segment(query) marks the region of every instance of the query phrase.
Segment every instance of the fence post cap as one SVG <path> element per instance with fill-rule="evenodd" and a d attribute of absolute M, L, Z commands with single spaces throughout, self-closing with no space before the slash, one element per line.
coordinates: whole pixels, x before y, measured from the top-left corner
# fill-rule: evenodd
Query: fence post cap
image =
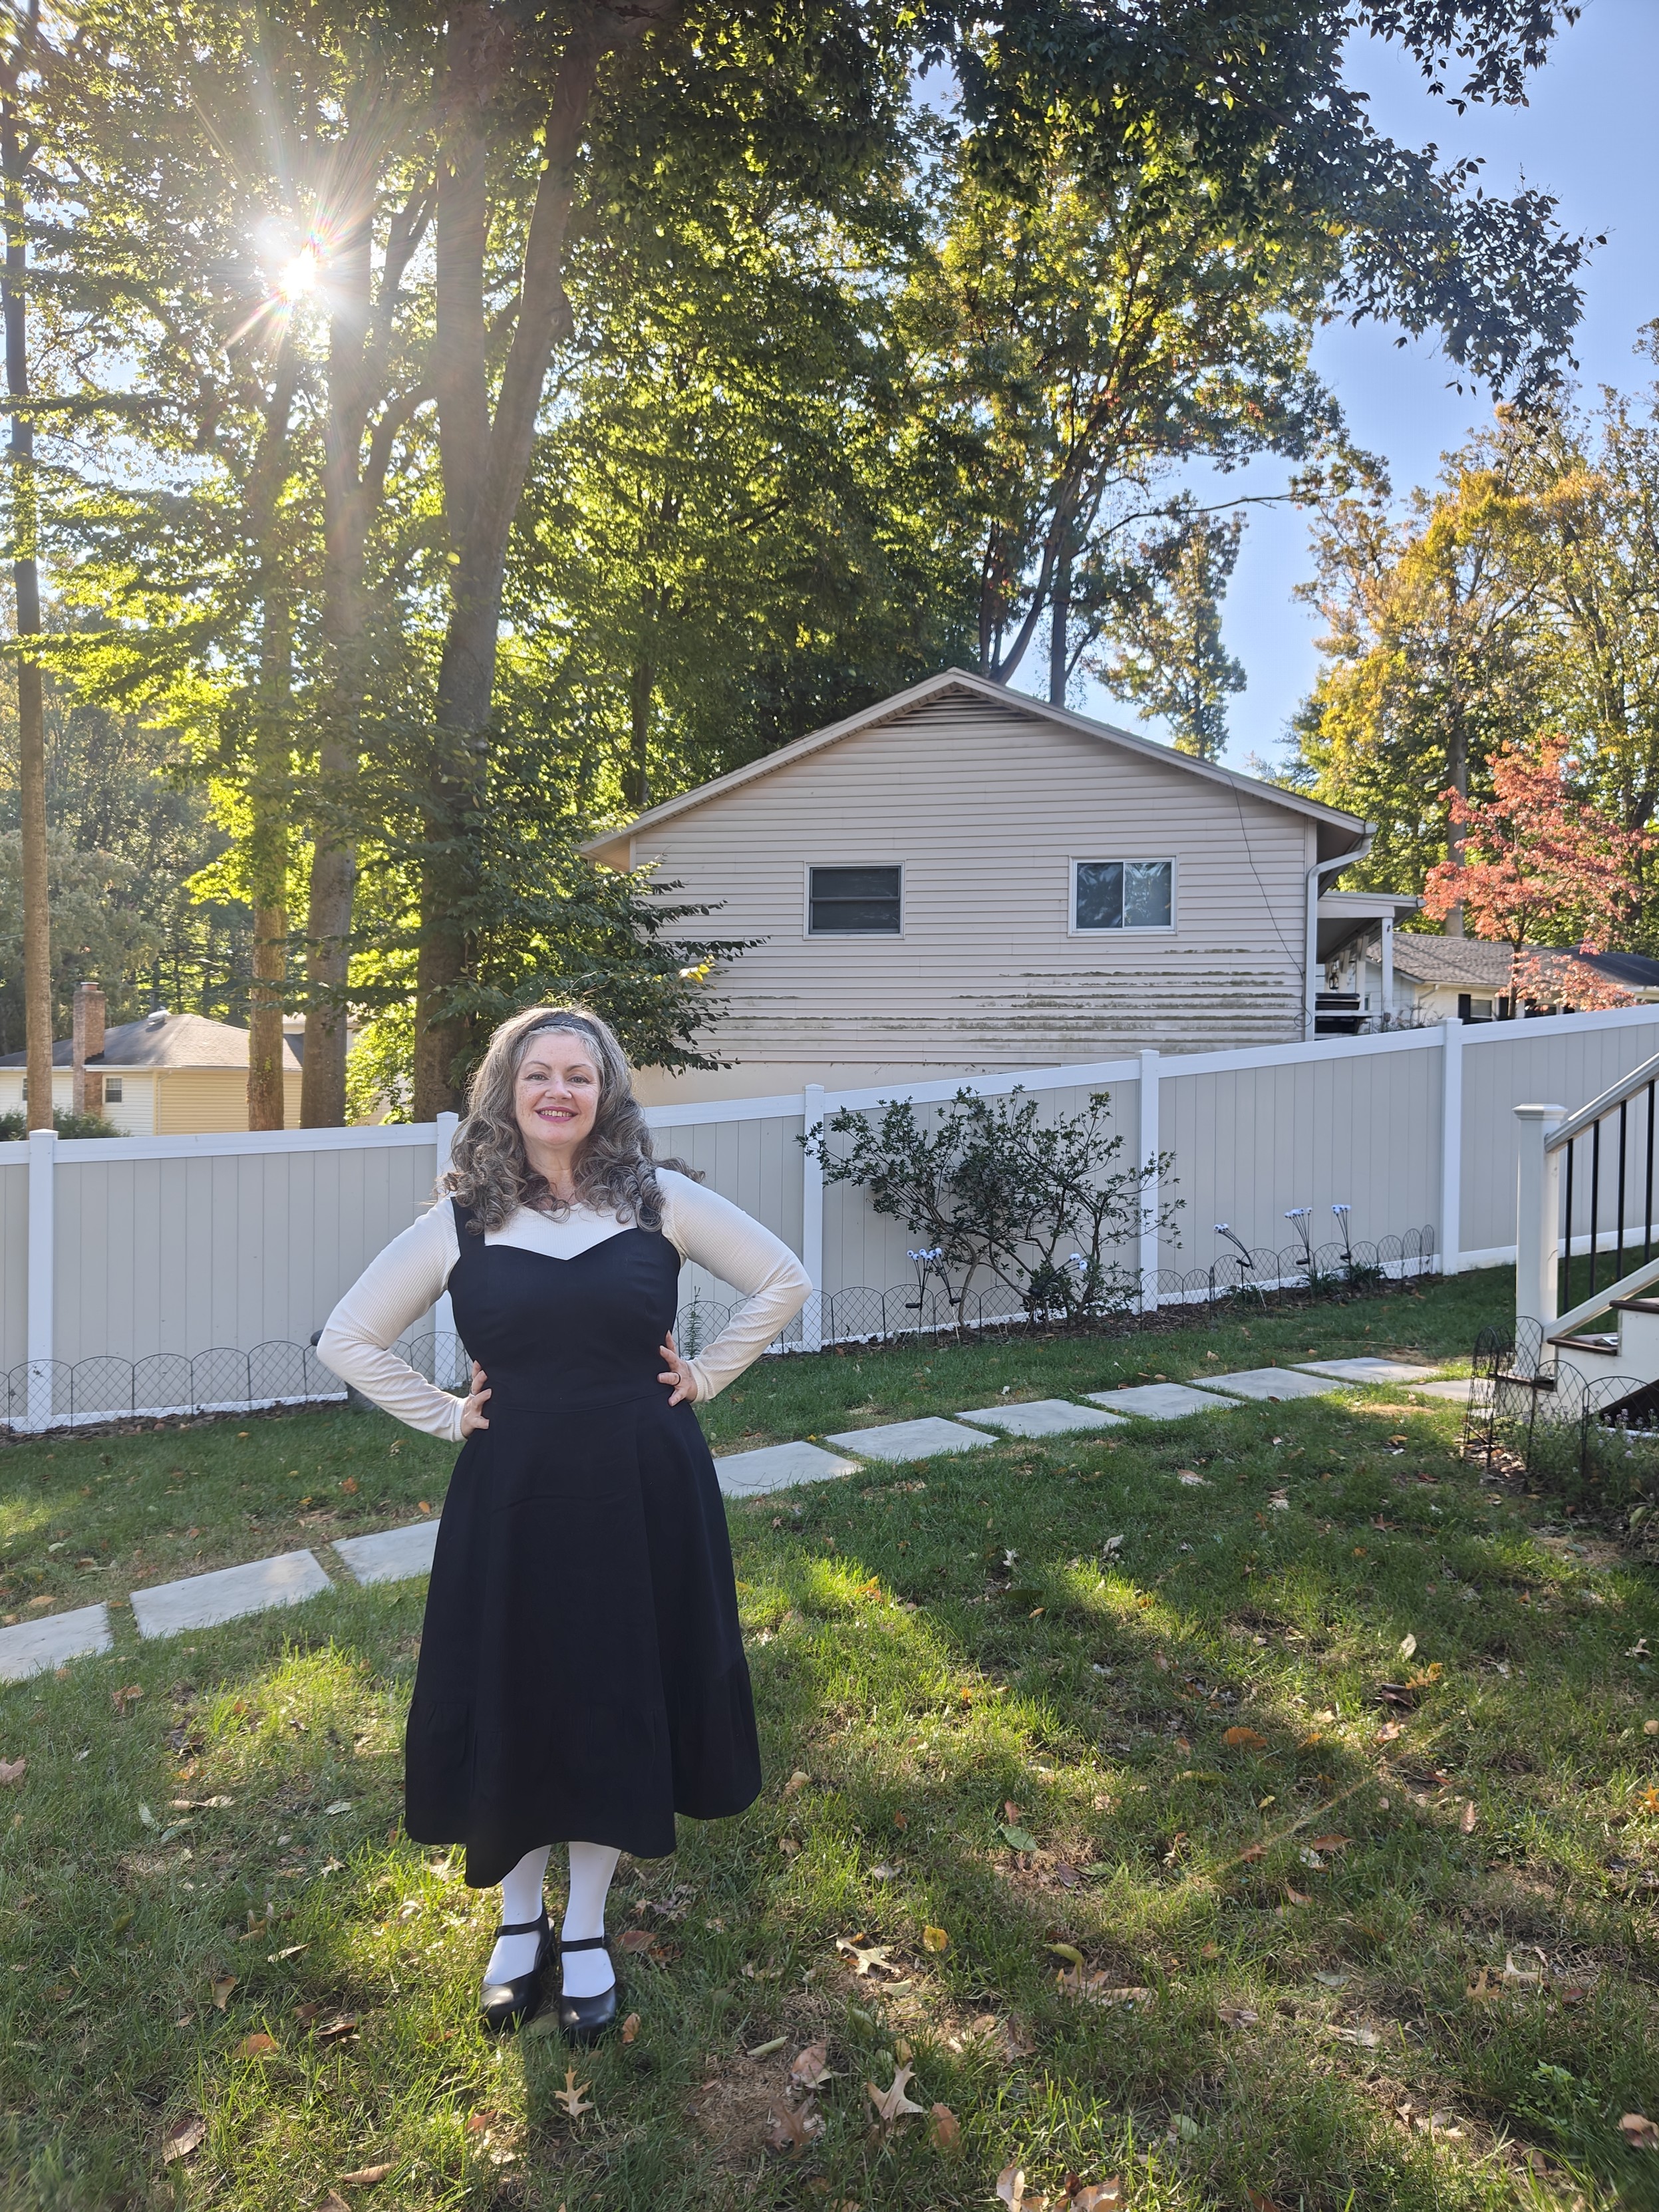
<path fill-rule="evenodd" d="M 1565 1119 L 1568 1110 L 1564 1105 L 1547 1103 L 1525 1103 L 1514 1106 L 1513 1112 L 1516 1117 L 1526 1121 L 1540 1121 L 1551 1119 Z"/>

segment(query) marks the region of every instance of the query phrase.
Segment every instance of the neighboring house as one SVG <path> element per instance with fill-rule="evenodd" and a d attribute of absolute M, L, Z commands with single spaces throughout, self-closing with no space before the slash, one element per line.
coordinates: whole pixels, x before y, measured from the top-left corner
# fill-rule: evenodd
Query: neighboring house
<path fill-rule="evenodd" d="M 781 1093 L 814 1081 L 841 1087 L 1106 1059 L 1153 1047 L 1176 1053 L 1294 1041 L 1310 1030 L 1321 957 L 1394 913 L 1396 902 L 1372 897 L 1328 926 L 1320 893 L 1369 843 L 1364 823 L 1313 801 L 964 673 L 950 672 L 653 809 L 584 848 L 591 858 L 621 871 L 650 865 L 667 895 L 715 906 L 706 930 L 753 943 L 710 986 L 725 1010 L 698 1042 L 730 1066 L 713 1074 L 645 1073 L 639 1088 L 647 1101 Z"/>
<path fill-rule="evenodd" d="M 93 1030 L 84 1041 L 86 1108 L 102 1114 L 122 1134 L 178 1134 L 247 1129 L 248 1032 L 203 1017 L 158 1008 L 143 1019 L 103 1030 L 101 994 L 98 994 Z M 71 1107 L 75 1077 L 73 1040 L 63 1040 L 53 1046 L 53 1103 L 67 1110 Z M 0 1111 L 17 1110 L 24 1104 L 23 1053 L 0 1057 Z M 301 1066 L 286 1041 L 283 1054 L 285 1121 L 290 1128 L 299 1124 Z"/>
<path fill-rule="evenodd" d="M 1413 932 L 1397 932 L 1392 936 L 1393 1017 L 1403 1025 L 1419 1025 L 1453 1018 L 1475 1022 L 1509 1018 L 1513 953 L 1507 944 Z M 1603 987 L 1609 982 L 1628 992 L 1632 1000 L 1659 994 L 1659 964 L 1626 955 L 1583 955 L 1564 951 L 1544 951 L 1531 956 L 1544 963 L 1552 987 L 1549 1004 L 1529 1000 L 1522 1011 L 1547 1012 L 1572 1010 L 1591 970 Z M 1354 994 L 1368 1026 L 1376 1027 L 1382 1011 L 1382 949 L 1380 936 L 1369 933 L 1326 964 L 1328 988 Z M 1638 971 L 1650 971 L 1644 983 Z"/>

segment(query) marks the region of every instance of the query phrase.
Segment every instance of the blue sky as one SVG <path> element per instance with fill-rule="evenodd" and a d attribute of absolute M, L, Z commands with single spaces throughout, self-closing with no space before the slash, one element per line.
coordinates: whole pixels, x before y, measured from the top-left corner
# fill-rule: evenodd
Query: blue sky
<path fill-rule="evenodd" d="M 1370 94 L 1377 125 L 1396 139 L 1437 143 L 1443 156 L 1483 155 L 1487 190 L 1510 190 L 1519 179 L 1556 195 L 1565 227 L 1608 240 L 1594 252 L 1583 283 L 1585 307 L 1575 347 L 1583 386 L 1645 387 L 1657 372 L 1632 351 L 1641 325 L 1659 314 L 1659 196 L 1653 89 L 1659 82 L 1659 6 L 1655 0 L 1589 0 L 1580 23 L 1562 33 L 1523 109 L 1468 109 L 1464 117 L 1426 94 L 1417 75 L 1394 50 L 1373 43 L 1358 59 L 1356 78 Z M 1248 671 L 1248 689 L 1231 703 L 1229 763 L 1243 769 L 1252 752 L 1271 761 L 1284 750 L 1286 723 L 1314 678 L 1318 618 L 1291 596 L 1310 571 L 1305 518 L 1284 509 L 1254 509 L 1224 610 L 1227 644 Z M 1453 370 L 1431 343 L 1413 341 L 1397 350 L 1397 329 L 1332 326 L 1317 337 L 1314 362 L 1338 397 L 1356 440 L 1386 459 L 1397 496 L 1434 477 L 1442 455 L 1490 416 L 1490 401 L 1449 388 Z M 1259 463 L 1226 480 L 1236 489 L 1276 489 L 1284 470 Z M 1087 711 L 1135 727 L 1136 719 L 1096 687 L 1084 703 Z M 1033 659 L 1021 673 L 1019 689 L 1039 690 L 1042 676 Z"/>

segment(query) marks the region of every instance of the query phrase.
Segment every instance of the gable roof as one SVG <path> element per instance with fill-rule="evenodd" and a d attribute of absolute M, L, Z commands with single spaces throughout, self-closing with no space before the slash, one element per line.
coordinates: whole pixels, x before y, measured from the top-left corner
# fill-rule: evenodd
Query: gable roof
<path fill-rule="evenodd" d="M 902 719 L 919 708 L 953 697 L 995 704 L 1287 809 L 1313 819 L 1327 835 L 1321 839 L 1321 857 L 1333 857 L 1359 844 L 1366 825 L 1358 818 L 1288 790 L 1235 772 L 1160 743 L 1048 703 L 965 670 L 947 670 L 839 721 L 789 743 L 757 760 L 649 809 L 635 819 L 586 842 L 580 848 L 584 855 L 623 871 L 629 866 L 628 842 L 632 838 L 857 733 Z"/>
<path fill-rule="evenodd" d="M 246 1030 L 188 1012 L 167 1012 L 159 1023 L 151 1017 L 107 1029 L 102 1053 L 88 1055 L 87 1066 L 94 1070 L 188 1068 L 247 1070 L 250 1034 Z M 56 1041 L 52 1059 L 55 1068 L 72 1066 L 72 1041 Z M 0 1056 L 0 1068 L 25 1066 L 27 1054 L 19 1052 Z M 298 1071 L 299 1062 L 286 1040 L 282 1060 L 284 1071 Z"/>

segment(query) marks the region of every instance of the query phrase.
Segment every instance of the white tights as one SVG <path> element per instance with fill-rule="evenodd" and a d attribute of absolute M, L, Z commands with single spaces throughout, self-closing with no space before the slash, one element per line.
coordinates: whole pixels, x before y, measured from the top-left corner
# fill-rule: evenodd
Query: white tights
<path fill-rule="evenodd" d="M 616 1848 L 581 1842 L 570 1843 L 568 1899 L 560 1933 L 570 1942 L 604 1936 L 606 1896 L 621 1852 Z M 501 1923 L 508 1926 L 537 1920 L 544 1907 L 543 1885 L 550 1845 L 531 1850 L 508 1873 L 502 1881 Z M 611 1985 L 615 1974 L 605 1951 L 597 1949 L 570 1954 L 562 1961 L 562 1989 L 568 1996 L 595 1996 Z M 488 1983 L 512 1979 L 532 1971 L 538 1938 L 531 1935 L 499 1938 L 483 1977 Z"/>

